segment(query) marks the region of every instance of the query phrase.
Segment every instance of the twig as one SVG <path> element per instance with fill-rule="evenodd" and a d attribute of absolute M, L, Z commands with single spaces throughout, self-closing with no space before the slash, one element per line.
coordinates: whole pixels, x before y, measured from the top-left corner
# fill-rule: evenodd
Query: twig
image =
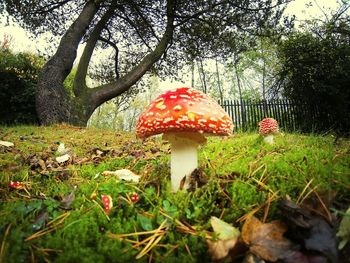
<path fill-rule="evenodd" d="M 191 252 L 190 249 L 187 244 L 185 244 L 185 248 L 189 255 L 192 260 L 193 260 L 193 257 Z"/>
<path fill-rule="evenodd" d="M 324 203 L 322 199 L 316 191 L 314 192 L 316 196 L 320 202 L 327 215 L 328 218 L 327 218 L 329 222 L 332 222 L 332 217 L 330 212 L 326 205 Z"/>

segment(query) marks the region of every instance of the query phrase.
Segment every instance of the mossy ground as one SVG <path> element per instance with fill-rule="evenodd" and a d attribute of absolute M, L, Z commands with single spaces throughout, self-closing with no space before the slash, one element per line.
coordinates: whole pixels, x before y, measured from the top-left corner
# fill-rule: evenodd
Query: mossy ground
<path fill-rule="evenodd" d="M 295 134 L 282 134 L 276 137 L 274 145 L 266 145 L 256 133 L 238 133 L 231 137 L 224 138 L 212 137 L 199 151 L 199 164 L 206 178 L 206 184 L 190 193 L 179 192 L 175 194 L 170 192 L 169 171 L 169 146 L 156 137 L 143 142 L 136 139 L 133 133 L 116 133 L 104 130 L 85 129 L 62 125 L 49 127 L 37 127 L 25 126 L 0 128 L 0 140 L 13 142 L 15 146 L 12 150 L 2 147 L 0 154 L 0 262 L 109 262 L 135 262 L 135 258 L 150 241 L 151 233 L 120 238 L 119 234 L 149 231 L 157 228 L 166 221 L 166 226 L 150 251 L 136 262 L 209 262 L 205 237 L 210 229 L 209 218 L 214 215 L 238 227 L 242 224 L 239 218 L 255 210 L 258 217 L 277 218 L 276 200 L 288 196 L 296 203 L 315 191 L 335 193 L 338 204 L 349 200 L 350 180 L 350 141 L 338 140 L 331 136 L 310 136 Z M 40 160 L 45 163 L 54 158 L 59 142 L 71 149 L 74 160 L 58 169 L 40 168 Z M 102 171 L 126 168 L 142 176 L 139 184 L 118 181 L 114 176 L 101 176 Z M 100 199 L 102 194 L 113 197 L 114 206 L 108 216 L 104 213 Z M 74 191 L 75 198 L 69 207 L 62 207 L 62 200 Z M 26 189 L 10 189 L 9 181 L 22 181 Z M 131 192 L 137 192 L 141 198 L 135 204 L 129 200 Z M 97 148 L 105 154 L 93 154 Z M 39 165 L 32 164 L 35 159 Z"/>

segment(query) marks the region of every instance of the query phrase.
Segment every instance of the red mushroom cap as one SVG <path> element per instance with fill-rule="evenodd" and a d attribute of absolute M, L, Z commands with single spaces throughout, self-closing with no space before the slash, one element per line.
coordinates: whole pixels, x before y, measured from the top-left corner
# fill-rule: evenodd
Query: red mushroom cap
<path fill-rule="evenodd" d="M 131 201 L 135 203 L 139 201 L 139 197 L 138 193 L 134 192 L 133 192 L 131 196 Z"/>
<path fill-rule="evenodd" d="M 259 134 L 262 135 L 267 135 L 277 133 L 279 130 L 278 126 L 278 122 L 274 119 L 272 118 L 266 118 L 259 122 Z"/>
<path fill-rule="evenodd" d="M 101 195 L 101 199 L 103 204 L 105 213 L 107 214 L 111 211 L 110 210 L 113 206 L 113 204 L 112 199 L 110 195 Z"/>
<path fill-rule="evenodd" d="M 12 181 L 9 183 L 9 187 L 16 189 L 20 189 L 24 187 L 22 182 L 16 181 L 15 182 Z"/>
<path fill-rule="evenodd" d="M 136 133 L 139 138 L 146 138 L 153 135 L 168 132 L 194 132 L 207 133 L 219 135 L 231 135 L 233 128 L 233 124 L 231 119 L 219 104 L 200 91 L 187 87 L 183 87 L 172 91 L 168 91 L 156 98 L 140 116 L 136 126 Z"/>

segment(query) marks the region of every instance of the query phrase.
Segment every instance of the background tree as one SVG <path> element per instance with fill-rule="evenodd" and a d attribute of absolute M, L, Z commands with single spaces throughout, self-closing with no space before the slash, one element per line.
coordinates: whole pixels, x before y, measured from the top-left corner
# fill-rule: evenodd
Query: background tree
<path fill-rule="evenodd" d="M 299 116 L 300 121 L 308 122 L 312 119 L 317 127 L 312 127 L 317 131 L 334 130 L 338 132 L 349 132 L 350 128 L 350 29 L 350 16 L 346 11 L 350 9 L 350 1 L 342 1 L 339 7 L 336 11 L 325 16 L 325 20 L 320 20 L 319 18 L 306 21 L 304 28 L 309 32 L 295 32 L 287 37 L 279 46 L 278 50 L 279 57 L 281 64 L 278 74 L 279 85 L 275 89 L 289 98 L 294 99 L 302 105 L 301 116 Z M 308 123 L 304 123 L 306 128 L 310 126 Z"/>
<path fill-rule="evenodd" d="M 245 0 L 199 1 L 171 0 L 165 1 L 142 0 L 136 1 L 88 0 L 70 0 L 58 1 L 48 0 L 36 1 L 32 0 L 20 1 L 5 0 L 5 7 L 8 13 L 14 16 L 24 26 L 29 30 L 38 33 L 48 31 L 62 37 L 56 52 L 45 65 L 41 73 L 37 89 L 36 106 L 41 123 L 46 124 L 61 122 L 68 122 L 73 124 L 84 125 L 97 107 L 103 103 L 127 91 L 151 68 L 157 70 L 160 76 L 168 75 L 182 67 L 183 63 L 188 60 L 192 61 L 197 54 L 215 54 L 219 49 L 223 54 L 227 50 L 224 38 L 235 37 L 241 33 L 249 32 L 253 34 L 259 32 L 263 28 L 274 28 L 280 17 L 283 9 L 282 4 L 288 0 L 271 1 L 267 0 L 243 1 Z M 94 49 L 102 45 L 109 45 L 115 49 L 115 79 L 109 83 L 93 87 L 88 87 L 86 77 Z M 69 96 L 64 87 L 63 82 L 71 71 L 77 52 L 77 47 L 81 42 L 85 42 L 86 46 L 77 68 L 74 83 L 74 96 Z M 3 3 L 0 8 L 4 8 Z"/>

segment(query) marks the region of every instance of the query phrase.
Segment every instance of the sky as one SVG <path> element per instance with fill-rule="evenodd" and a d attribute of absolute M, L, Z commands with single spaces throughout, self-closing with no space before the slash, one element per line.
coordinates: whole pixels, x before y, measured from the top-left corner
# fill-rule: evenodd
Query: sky
<path fill-rule="evenodd" d="M 15 52 L 25 52 L 37 53 L 38 49 L 44 51 L 47 46 L 45 35 L 35 38 L 35 40 L 31 40 L 29 37 L 29 33 L 25 31 L 25 30 L 18 26 L 6 26 L 6 17 L 0 17 L 0 39 L 3 39 L 3 35 L 6 34 L 11 36 L 13 40 L 13 43 L 11 47 Z M 296 25 L 300 21 L 311 18 L 316 17 L 323 19 L 324 15 L 323 13 L 328 9 L 335 10 L 337 6 L 337 0 L 294 0 L 293 2 L 289 3 L 285 13 L 287 16 L 295 15 L 297 20 Z M 180 85 L 191 85 L 190 80 L 189 79 L 182 82 L 175 82 L 167 81 L 167 85 L 171 88 L 173 87 L 177 87 Z M 78 50 L 78 56 L 82 53 L 83 47 L 82 45 Z"/>

